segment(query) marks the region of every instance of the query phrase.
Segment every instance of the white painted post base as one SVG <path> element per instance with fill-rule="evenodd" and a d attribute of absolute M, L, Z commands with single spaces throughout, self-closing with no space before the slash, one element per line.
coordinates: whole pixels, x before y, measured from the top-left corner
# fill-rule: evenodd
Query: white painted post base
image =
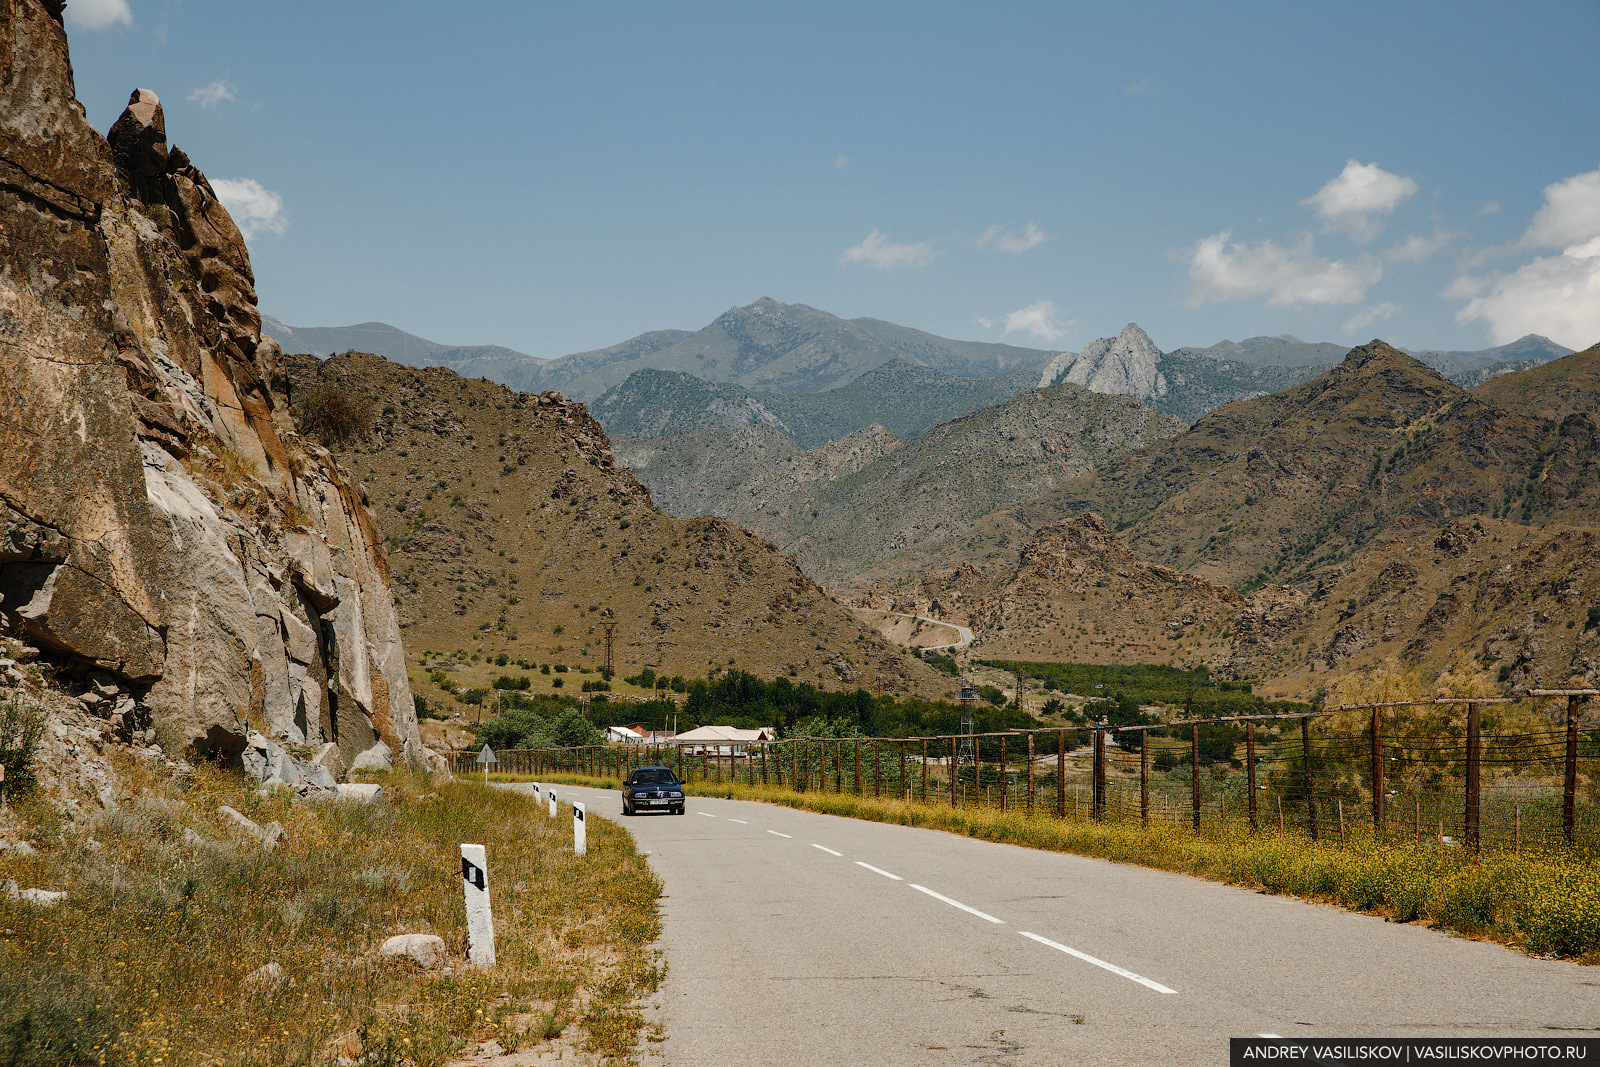
<path fill-rule="evenodd" d="M 548 790 L 548 812 L 550 818 L 556 818 L 558 813 L 557 808 L 557 800 L 556 791 L 552 786 Z"/>
<path fill-rule="evenodd" d="M 574 802 L 574 838 L 575 855 L 586 855 L 586 804 L 579 802 Z"/>
<path fill-rule="evenodd" d="M 469 958 L 471 963 L 483 967 L 492 967 L 496 964 L 494 930 L 487 874 L 485 846 L 476 844 L 461 844 L 461 864 L 469 942 Z"/>

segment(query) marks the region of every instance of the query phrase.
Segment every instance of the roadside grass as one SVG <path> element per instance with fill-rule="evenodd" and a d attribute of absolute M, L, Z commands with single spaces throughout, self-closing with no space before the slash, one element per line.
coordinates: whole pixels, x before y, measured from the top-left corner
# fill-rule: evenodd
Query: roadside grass
<path fill-rule="evenodd" d="M 764 802 L 831 815 L 940 830 L 974 838 L 1095 857 L 1184 874 L 1270 893 L 1335 904 L 1400 922 L 1418 922 L 1459 935 L 1519 947 L 1533 955 L 1569 958 L 1600 966 L 1600 863 L 1563 849 L 1523 849 L 1520 855 L 1487 852 L 1475 859 L 1463 849 L 1377 840 L 1369 833 L 1351 835 L 1346 844 L 1312 840 L 1300 831 L 1251 833 L 1243 823 L 1201 829 L 1113 820 L 1098 822 L 982 807 L 960 807 L 826 792 L 798 793 L 774 787 L 696 782 L 686 789 L 690 795 Z M 618 779 L 565 775 L 540 776 L 537 781 L 615 789 Z M 498 780 L 535 780 L 527 776 L 503 775 Z"/>
<path fill-rule="evenodd" d="M 431 790 L 427 780 L 399 772 L 376 778 L 390 794 L 390 803 L 298 802 L 248 792 L 239 778 L 203 765 L 184 780 L 135 778 L 137 798 L 82 833 L 41 840 L 36 855 L 0 857 L 0 881 L 67 892 L 65 900 L 48 907 L 0 898 L 0 1062 L 34 1065 L 323 1065 L 341 1056 L 357 1064 L 439 1067 L 468 1044 L 493 1038 L 509 1050 L 557 1040 L 570 1059 L 581 1050 L 604 1064 L 636 1063 L 645 1023 L 638 1003 L 660 983 L 665 967 L 656 949 L 660 885 L 624 831 L 600 819 L 589 826 L 587 857 L 572 854 L 570 831 L 539 815 L 531 798 L 458 779 Z M 487 846 L 499 965 L 485 970 L 468 965 L 458 851 L 463 841 Z M 382 941 L 395 933 L 433 933 L 446 942 L 449 961 L 434 972 L 377 953 Z M 275 850 L 238 835 L 216 813 L 225 803 L 262 823 L 277 819 L 288 833 Z M 278 979 L 251 978 L 268 963 L 282 968 Z"/>

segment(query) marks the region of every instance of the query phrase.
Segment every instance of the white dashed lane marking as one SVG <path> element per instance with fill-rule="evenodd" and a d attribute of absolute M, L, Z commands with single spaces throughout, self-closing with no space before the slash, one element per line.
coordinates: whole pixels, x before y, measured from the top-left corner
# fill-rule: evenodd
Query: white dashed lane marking
<path fill-rule="evenodd" d="M 903 879 L 899 876 L 883 870 L 865 862 L 861 861 L 855 861 L 857 865 L 881 875 L 896 881 L 903 881 Z"/>
<path fill-rule="evenodd" d="M 1019 931 L 1023 936 L 1143 985 L 1159 993 L 1176 995 L 1176 991 L 1152 980 L 1067 946 L 1027 931 Z"/>
<path fill-rule="evenodd" d="M 999 919 L 932 890 L 917 884 L 910 884 L 910 888 L 914 889 L 959 909 L 990 922 L 998 924 L 1005 924 L 1004 920 Z"/>
<path fill-rule="evenodd" d="M 784 834 L 777 831 L 768 829 L 766 832 L 773 835 L 788 839 L 792 839 L 792 835 Z"/>
<path fill-rule="evenodd" d="M 729 817 L 729 821 L 746 825 L 748 825 L 748 821 L 744 820 L 736 819 Z"/>
<path fill-rule="evenodd" d="M 705 817 L 716 818 L 716 816 L 705 812 L 700 812 L 696 813 Z"/>
<path fill-rule="evenodd" d="M 834 856 L 841 857 L 842 853 L 838 852 L 820 844 L 813 843 L 812 847 L 817 848 Z"/>

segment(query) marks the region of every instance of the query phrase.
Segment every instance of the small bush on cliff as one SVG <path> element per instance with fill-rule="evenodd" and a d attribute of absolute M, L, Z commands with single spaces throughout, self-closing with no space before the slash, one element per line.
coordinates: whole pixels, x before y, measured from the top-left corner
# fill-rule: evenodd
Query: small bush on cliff
<path fill-rule="evenodd" d="M 304 390 L 296 398 L 294 408 L 298 426 L 302 432 L 312 434 L 328 445 L 336 447 L 346 446 L 366 436 L 372 426 L 373 410 L 371 402 L 335 383 L 325 382 Z"/>
<path fill-rule="evenodd" d="M 44 729 L 44 717 L 41 709 L 21 699 L 13 698 L 0 703 L 0 765 L 4 771 L 0 789 L 7 796 L 19 796 L 30 790 L 36 783 L 34 767 L 35 754 Z"/>

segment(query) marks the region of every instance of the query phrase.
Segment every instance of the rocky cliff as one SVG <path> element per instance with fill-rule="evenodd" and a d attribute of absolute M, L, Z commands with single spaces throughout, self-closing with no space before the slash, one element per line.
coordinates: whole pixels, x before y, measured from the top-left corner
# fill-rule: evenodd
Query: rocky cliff
<path fill-rule="evenodd" d="M 75 94 L 59 0 L 0 0 L 0 453 L 0 613 L 68 675 L 94 676 L 123 690 L 116 728 L 127 732 L 165 726 L 159 735 L 194 755 L 228 758 L 242 753 L 250 729 L 293 744 L 334 743 L 346 764 L 381 741 L 410 764 L 423 762 L 384 554 L 362 492 L 324 451 L 292 433 L 276 342 L 262 338 L 249 257 L 242 237 L 201 171 L 167 141 L 159 99 L 140 89 L 106 138 L 88 126 Z"/>
<path fill-rule="evenodd" d="M 1070 382 L 1099 393 L 1135 395 L 1146 401 L 1164 397 L 1169 389 L 1160 368 L 1161 353 L 1149 336 L 1137 325 L 1130 323 L 1114 338 L 1104 338 L 1091 342 L 1078 354 L 1063 353 L 1048 364 L 1042 374 L 1038 387 L 1043 388 L 1062 382 Z"/>

